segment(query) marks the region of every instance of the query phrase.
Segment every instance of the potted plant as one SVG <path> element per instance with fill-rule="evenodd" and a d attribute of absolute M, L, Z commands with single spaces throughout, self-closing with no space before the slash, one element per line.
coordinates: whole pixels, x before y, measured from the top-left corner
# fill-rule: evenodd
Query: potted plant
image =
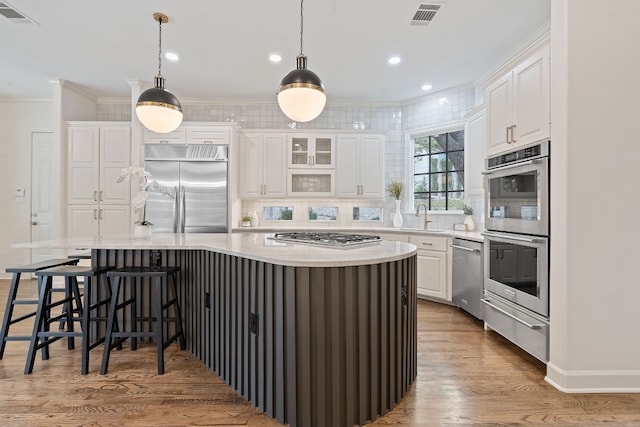
<path fill-rule="evenodd" d="M 242 222 L 242 226 L 245 227 L 250 227 L 251 225 L 251 217 L 247 215 L 243 216 L 242 216 L 241 220 Z"/>
<path fill-rule="evenodd" d="M 466 230 L 470 231 L 474 230 L 475 226 L 472 215 L 473 213 L 473 209 L 472 207 L 465 204 L 463 207 L 463 213 L 465 214 L 465 218 L 464 222 Z"/>
<path fill-rule="evenodd" d="M 394 227 L 398 228 L 402 226 L 403 221 L 400 204 L 401 204 L 401 198 L 404 187 L 404 185 L 402 182 L 393 180 L 388 184 L 387 190 L 391 196 L 395 199 L 395 212 L 393 218 L 393 223 Z"/>
<path fill-rule="evenodd" d="M 132 200 L 132 204 L 134 209 L 134 213 L 139 215 L 141 214 L 142 219 L 134 223 L 134 238 L 149 238 L 151 235 L 151 230 L 150 226 L 153 224 L 146 220 L 146 203 L 149 196 L 147 190 L 147 180 L 150 174 L 141 167 L 130 166 L 130 167 L 123 169 L 121 175 L 116 182 L 120 183 L 129 181 L 134 177 L 139 179 L 139 190 L 136 195 Z"/>

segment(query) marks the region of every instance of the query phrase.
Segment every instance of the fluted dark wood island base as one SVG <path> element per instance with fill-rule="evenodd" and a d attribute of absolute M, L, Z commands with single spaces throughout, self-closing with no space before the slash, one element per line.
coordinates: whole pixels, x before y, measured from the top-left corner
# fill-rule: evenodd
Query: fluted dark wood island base
<path fill-rule="evenodd" d="M 406 243 L 382 242 L 369 252 L 379 255 L 361 255 L 362 249 L 343 250 L 287 245 L 286 249 L 275 248 L 272 260 L 255 253 L 238 254 L 239 249 L 205 248 L 186 248 L 193 245 L 180 244 L 177 250 L 152 240 L 146 245 L 131 243 L 115 247 L 103 244 L 93 246 L 92 254 L 93 262 L 102 265 L 148 265 L 152 252 L 160 252 L 163 265 L 180 265 L 179 289 L 189 350 L 240 394 L 269 416 L 292 426 L 350 426 L 374 419 L 396 406 L 416 377 L 416 304 L 415 247 Z M 304 252 L 285 260 L 277 260 L 276 252 L 285 257 L 288 251 Z M 391 249 L 390 245 L 396 245 L 396 255 L 386 257 Z M 332 267 L 331 256 L 340 258 Z M 250 239 L 233 235 L 235 240 Z"/>

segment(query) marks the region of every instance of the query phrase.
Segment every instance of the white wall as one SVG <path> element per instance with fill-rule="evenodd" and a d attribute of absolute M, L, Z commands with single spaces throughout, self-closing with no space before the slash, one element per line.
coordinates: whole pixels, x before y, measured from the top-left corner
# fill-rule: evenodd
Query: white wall
<path fill-rule="evenodd" d="M 30 222 L 30 183 L 31 131 L 52 131 L 52 113 L 53 105 L 52 101 L 30 101 L 0 100 L 0 172 L 1 176 L 0 193 L 0 222 L 2 231 L 0 235 L 0 277 L 7 277 L 4 273 L 5 268 L 18 264 L 29 262 L 30 251 L 10 249 L 9 244 L 30 240 L 31 227 Z M 26 188 L 25 197 L 14 197 L 16 188 Z"/>
<path fill-rule="evenodd" d="M 637 83 L 640 64 L 637 45 L 640 35 L 636 20 L 640 13 L 640 2 L 633 0 L 613 0 L 606 3 L 606 12 L 602 2 L 594 0 L 553 0 L 552 5 L 552 144 L 551 291 L 551 338 L 547 380 L 560 389 L 571 392 L 592 391 L 640 391 L 640 341 L 638 309 L 640 298 L 640 282 L 637 265 L 640 260 L 640 230 L 636 225 L 640 203 L 638 196 L 640 147 L 636 132 L 639 116 L 640 87 Z"/>

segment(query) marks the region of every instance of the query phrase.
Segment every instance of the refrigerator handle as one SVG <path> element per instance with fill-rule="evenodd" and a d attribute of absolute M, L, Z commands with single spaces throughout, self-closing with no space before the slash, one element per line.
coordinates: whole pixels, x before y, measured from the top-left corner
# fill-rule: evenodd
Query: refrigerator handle
<path fill-rule="evenodd" d="M 172 227 L 173 229 L 173 233 L 177 233 L 178 228 L 179 210 L 179 199 L 180 201 L 179 192 L 179 187 L 175 185 L 174 189 L 173 208 L 173 223 Z"/>
<path fill-rule="evenodd" d="M 180 189 L 181 202 L 180 223 L 180 233 L 184 233 L 185 231 L 186 202 L 185 190 L 183 186 L 181 186 Z"/>

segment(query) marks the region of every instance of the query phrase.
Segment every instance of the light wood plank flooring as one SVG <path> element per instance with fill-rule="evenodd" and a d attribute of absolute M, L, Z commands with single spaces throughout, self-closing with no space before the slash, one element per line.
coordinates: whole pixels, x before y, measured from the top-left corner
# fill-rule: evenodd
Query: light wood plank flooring
<path fill-rule="evenodd" d="M 418 378 L 408 394 L 395 409 L 371 424 L 378 425 L 431 426 L 520 426 L 572 425 L 577 426 L 640 426 L 640 394 L 563 394 L 544 382 L 545 366 L 495 333 L 484 331 L 480 322 L 453 307 L 426 301 L 418 301 Z M 44 361 L 37 357 L 33 375 L 23 375 L 27 342 L 9 342 L 0 365 L 0 425 L 23 426 L 81 425 L 104 426 L 234 426 L 238 425 L 275 426 L 279 424 L 260 413 L 187 352 L 180 351 L 176 343 L 167 350 L 166 373 L 162 376 L 156 375 L 155 347 L 145 345 L 135 353 L 114 353 L 107 376 L 98 375 L 101 354 L 100 347 L 91 352 L 90 375 L 80 376 L 80 350 L 67 351 L 65 340 L 52 344 L 50 360 Z M 4 312 L 9 280 L 0 280 L 0 316 Z M 23 283 L 21 297 L 35 296 L 35 280 Z M 30 332 L 30 324 L 14 325 L 15 331 Z"/>

